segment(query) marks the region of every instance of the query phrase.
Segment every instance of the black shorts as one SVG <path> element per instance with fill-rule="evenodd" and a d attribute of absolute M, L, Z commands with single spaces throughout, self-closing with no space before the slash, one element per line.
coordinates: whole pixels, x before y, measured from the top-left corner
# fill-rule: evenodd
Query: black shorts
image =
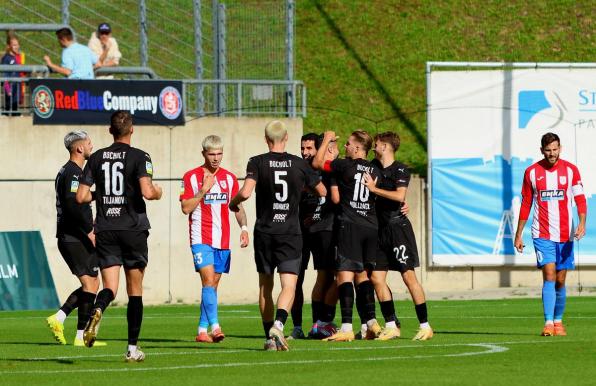
<path fill-rule="evenodd" d="M 337 242 L 337 250 L 336 267 L 337 271 L 352 271 L 359 272 L 368 269 L 373 269 L 375 265 L 378 248 L 378 232 L 376 228 L 359 225 L 348 222 L 342 222 L 338 225 Z"/>
<path fill-rule="evenodd" d="M 303 234 L 302 258 L 303 269 L 306 269 L 310 255 L 312 252 L 314 267 L 315 270 L 335 270 L 336 248 L 335 238 L 332 231 L 321 231 L 310 233 L 306 231 Z"/>
<path fill-rule="evenodd" d="M 269 234 L 257 231 L 254 231 L 253 242 L 257 272 L 267 274 L 273 274 L 276 268 L 279 273 L 292 273 L 299 274 L 300 272 L 302 257 L 301 249 L 302 245 L 302 239 L 301 235 L 285 235 Z"/>
<path fill-rule="evenodd" d="M 415 236 L 410 221 L 406 219 L 399 222 L 386 224 L 379 229 L 379 250 L 375 270 L 384 271 L 391 270 L 403 273 L 409 270 L 413 270 L 420 265 Z"/>
<path fill-rule="evenodd" d="M 97 277 L 99 270 L 98 258 L 94 247 L 89 239 L 85 240 L 74 241 L 74 238 L 71 238 L 67 241 L 58 239 L 58 248 L 69 268 L 72 274 L 78 277 L 86 275 L 94 277 Z"/>
<path fill-rule="evenodd" d="M 147 240 L 149 233 L 148 231 L 102 231 L 96 235 L 96 243 L 100 268 L 105 268 L 116 265 L 124 266 L 124 268 L 146 268 L 148 261 L 148 251 Z"/>

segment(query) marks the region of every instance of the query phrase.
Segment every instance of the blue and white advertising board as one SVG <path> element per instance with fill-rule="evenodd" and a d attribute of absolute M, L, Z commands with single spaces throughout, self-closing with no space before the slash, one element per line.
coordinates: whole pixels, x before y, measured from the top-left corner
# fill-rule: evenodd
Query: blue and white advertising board
<path fill-rule="evenodd" d="M 447 70 L 431 71 L 428 77 L 428 139 L 430 198 L 430 213 L 428 225 L 432 265 L 444 266 L 535 265 L 535 258 L 531 238 L 529 220 L 524 233 L 525 250 L 521 255 L 514 250 L 513 243 L 521 199 L 521 186 L 525 168 L 544 157 L 540 152 L 540 138 L 546 132 L 555 132 L 561 139 L 561 157 L 577 165 L 582 178 L 588 205 L 587 235 L 575 244 L 576 262 L 583 264 L 596 264 L 596 217 L 592 214 L 596 206 L 596 199 L 593 195 L 596 188 L 596 68 L 576 68 L 570 67 L 497 70 Z M 577 213 L 574 205 L 574 223 L 577 224 Z"/>

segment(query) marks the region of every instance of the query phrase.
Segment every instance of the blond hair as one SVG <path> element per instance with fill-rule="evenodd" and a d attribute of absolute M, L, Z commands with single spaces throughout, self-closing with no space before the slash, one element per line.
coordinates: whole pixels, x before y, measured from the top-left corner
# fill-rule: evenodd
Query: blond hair
<path fill-rule="evenodd" d="M 286 126 L 283 122 L 278 120 L 275 120 L 268 123 L 265 128 L 265 135 L 268 140 L 273 143 L 278 143 L 283 141 L 287 134 Z"/>
<path fill-rule="evenodd" d="M 221 138 L 219 136 L 215 135 L 209 135 L 203 140 L 202 145 L 203 151 L 214 150 L 219 149 L 223 149 L 223 142 Z"/>

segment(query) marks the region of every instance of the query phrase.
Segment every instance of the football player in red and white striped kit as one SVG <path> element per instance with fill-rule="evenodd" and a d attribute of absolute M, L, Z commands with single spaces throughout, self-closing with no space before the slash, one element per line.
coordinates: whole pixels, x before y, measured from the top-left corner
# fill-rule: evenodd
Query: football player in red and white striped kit
<path fill-rule="evenodd" d="M 545 324 L 541 336 L 566 335 L 562 321 L 566 300 L 565 280 L 567 271 L 575 269 L 573 250 L 573 239 L 580 240 L 585 234 L 587 207 L 579 170 L 575 165 L 560 158 L 561 145 L 558 135 L 548 132 L 541 138 L 541 152 L 545 158 L 526 168 L 522 188 L 522 200 L 514 245 L 521 254 L 524 246 L 522 239 L 523 230 L 533 205 L 532 237 L 537 259 L 537 267 L 542 270 L 543 276 L 542 301 L 544 312 Z M 574 230 L 572 220 L 572 200 L 576 203 L 579 222 Z"/>
<path fill-rule="evenodd" d="M 238 192 L 238 184 L 236 176 L 230 172 L 220 167 L 223 154 L 223 143 L 220 137 L 211 134 L 205 138 L 202 144 L 202 154 L 205 160 L 201 166 L 191 170 L 184 174 L 180 197 L 182 213 L 189 215 L 189 229 L 191 249 L 196 271 L 200 274 L 202 284 L 201 311 L 196 341 L 205 343 L 220 342 L 225 337 L 219 325 L 217 305 L 217 289 L 222 273 L 228 273 L 230 268 L 230 212 L 227 205 Z M 249 240 L 246 215 L 241 205 L 240 210 L 234 214 L 241 229 L 240 243 L 242 248 L 247 247 Z M 211 335 L 208 334 L 208 326 L 211 326 Z"/>

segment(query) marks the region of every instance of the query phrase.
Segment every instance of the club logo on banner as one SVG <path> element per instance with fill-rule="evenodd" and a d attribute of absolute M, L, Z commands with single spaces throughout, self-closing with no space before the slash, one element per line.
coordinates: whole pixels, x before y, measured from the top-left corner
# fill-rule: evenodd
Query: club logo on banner
<path fill-rule="evenodd" d="M 32 94 L 32 104 L 35 114 L 41 118 L 45 119 L 49 118 L 52 114 L 54 110 L 54 100 L 53 95 L 49 88 L 43 85 L 35 88 Z"/>
<path fill-rule="evenodd" d="M 183 99 L 181 95 L 182 81 L 112 80 L 33 79 L 29 83 L 32 91 L 32 105 L 34 109 L 33 124 L 106 124 L 114 112 L 121 110 L 130 112 L 135 125 L 184 125 L 183 104 Z"/>
<path fill-rule="evenodd" d="M 182 98 L 180 94 L 176 88 L 169 86 L 162 90 L 159 96 L 159 107 L 163 115 L 167 118 L 173 120 L 177 118 L 180 114 L 182 110 Z"/>

